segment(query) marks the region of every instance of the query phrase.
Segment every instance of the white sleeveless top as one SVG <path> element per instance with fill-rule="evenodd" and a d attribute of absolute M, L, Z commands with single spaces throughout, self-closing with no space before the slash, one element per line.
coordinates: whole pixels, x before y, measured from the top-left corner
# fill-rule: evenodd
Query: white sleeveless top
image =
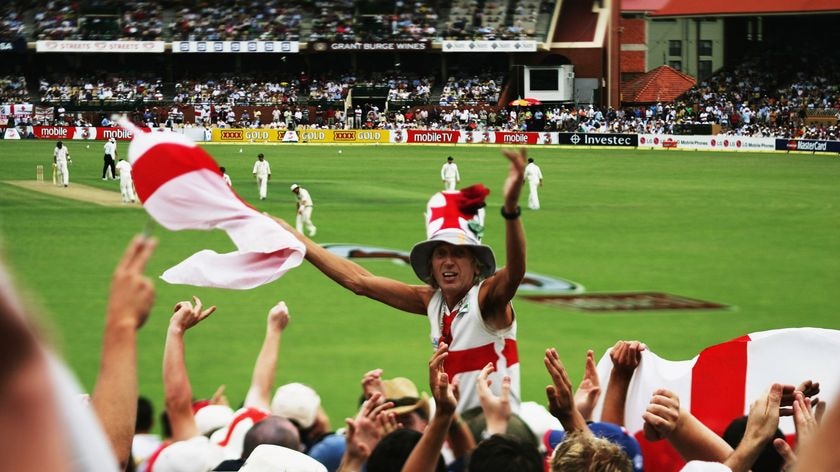
<path fill-rule="evenodd" d="M 518 412 L 521 399 L 520 376 L 520 369 L 516 339 L 516 318 L 510 326 L 503 330 L 496 330 L 486 324 L 482 318 L 478 302 L 478 294 L 483 281 L 473 286 L 461 302 L 450 310 L 446 305 L 442 292 L 438 289 L 433 296 L 427 308 L 427 316 L 430 321 L 432 346 L 436 348 L 444 330 L 445 316 L 457 309 L 457 313 L 451 323 L 452 340 L 449 347 L 449 354 L 445 362 L 444 368 L 451 380 L 458 374 L 460 398 L 457 408 L 458 413 L 480 406 L 476 383 L 480 371 L 489 362 L 494 362 L 496 369 L 488 378 L 492 380 L 491 389 L 496 395 L 500 394 L 503 376 L 507 375 L 511 378 L 510 401 L 513 414 Z"/>

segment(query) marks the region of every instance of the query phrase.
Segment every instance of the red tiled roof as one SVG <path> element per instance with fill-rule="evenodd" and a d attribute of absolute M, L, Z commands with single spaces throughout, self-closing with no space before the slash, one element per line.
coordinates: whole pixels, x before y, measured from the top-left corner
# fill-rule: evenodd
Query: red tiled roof
<path fill-rule="evenodd" d="M 663 65 L 621 85 L 622 103 L 644 103 L 671 102 L 691 88 L 696 83 L 696 79 L 680 72 L 666 65 Z"/>
<path fill-rule="evenodd" d="M 669 3 L 651 15 L 656 17 L 667 16 L 696 16 L 729 15 L 780 14 L 786 13 L 795 14 L 826 12 L 840 12 L 840 0 L 744 0 L 740 1 L 724 0 L 705 0 L 701 2 L 680 0 L 670 0 Z"/>

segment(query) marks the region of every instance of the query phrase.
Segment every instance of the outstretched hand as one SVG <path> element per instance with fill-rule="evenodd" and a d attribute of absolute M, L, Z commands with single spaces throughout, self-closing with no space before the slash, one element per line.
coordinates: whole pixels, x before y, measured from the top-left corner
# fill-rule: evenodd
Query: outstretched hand
<path fill-rule="evenodd" d="M 182 301 L 177 303 L 174 308 L 174 313 L 170 319 L 170 329 L 176 329 L 183 333 L 205 319 L 217 309 L 215 305 L 203 310 L 203 305 L 201 301 L 197 296 L 193 296 L 193 301 L 195 305 L 189 301 Z"/>
<path fill-rule="evenodd" d="M 429 376 L 430 388 L 435 401 L 436 411 L 442 414 L 454 414 L 457 404 L 457 392 L 444 369 L 444 362 L 448 354 L 448 344 L 441 342 L 429 362 Z"/>
<path fill-rule="evenodd" d="M 574 404 L 583 417 L 588 421 L 592 419 L 592 414 L 601 394 L 600 381 L 594 357 L 594 352 L 591 350 L 587 350 L 584 375 L 574 395 Z"/>
<path fill-rule="evenodd" d="M 492 382 L 488 378 L 491 372 L 495 372 L 495 365 L 489 361 L 481 371 L 476 381 L 478 394 L 482 409 L 486 420 L 488 434 L 503 434 L 506 432 L 510 417 L 512 413 L 511 409 L 510 398 L 511 378 L 505 374 L 502 380 L 501 391 L 499 396 L 495 395 L 490 388 Z"/>
<path fill-rule="evenodd" d="M 508 175 L 505 181 L 503 189 L 504 195 L 504 204 L 508 211 L 512 211 L 517 204 L 524 179 L 524 170 L 527 163 L 526 152 L 525 147 L 518 150 L 513 150 L 507 149 L 503 150 L 503 154 L 507 157 L 511 164 Z"/>
<path fill-rule="evenodd" d="M 145 276 L 143 272 L 157 245 L 157 239 L 137 235 L 130 243 L 115 270 L 113 275 L 107 309 L 107 319 L 109 323 L 126 323 L 135 330 L 140 328 L 146 321 L 153 305 L 155 296 L 154 286 L 149 278 Z"/>

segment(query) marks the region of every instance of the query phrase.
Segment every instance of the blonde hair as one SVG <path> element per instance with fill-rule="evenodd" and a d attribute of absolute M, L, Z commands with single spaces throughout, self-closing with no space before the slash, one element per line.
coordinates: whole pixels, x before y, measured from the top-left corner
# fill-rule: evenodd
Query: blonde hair
<path fill-rule="evenodd" d="M 633 472 L 633 466 L 630 460 L 619 446 L 603 438 L 596 437 L 588 432 L 572 432 L 555 448 L 551 460 L 551 472 Z"/>

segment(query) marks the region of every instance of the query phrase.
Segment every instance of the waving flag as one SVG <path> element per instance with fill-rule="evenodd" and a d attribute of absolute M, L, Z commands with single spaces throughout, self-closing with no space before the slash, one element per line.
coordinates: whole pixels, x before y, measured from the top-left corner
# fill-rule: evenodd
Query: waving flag
<path fill-rule="evenodd" d="M 242 200 L 225 182 L 214 159 L 183 134 L 164 132 L 144 133 L 126 121 L 122 126 L 133 132 L 134 136 L 128 150 L 129 160 L 133 167 L 133 177 L 138 196 L 149 215 L 166 228 L 172 230 L 194 229 L 199 230 L 219 229 L 225 231 L 239 250 L 224 255 L 207 249 L 198 252 L 165 272 L 160 278 L 170 283 L 236 289 L 248 289 L 271 282 L 302 263 L 305 253 L 304 245 L 275 221 L 259 212 Z"/>
<path fill-rule="evenodd" d="M 642 358 L 629 387 L 625 410 L 625 428 L 641 443 L 646 472 L 668 472 L 680 470 L 682 462 L 675 450 L 665 441 L 651 443 L 645 440 L 642 433 L 643 421 L 641 416 L 647 407 L 655 390 L 663 387 L 679 395 L 681 408 L 689 411 L 713 431 L 721 435 L 732 419 L 749 413 L 749 405 L 775 382 L 796 385 L 808 379 L 820 382 L 820 398 L 835 398 L 840 390 L 840 376 L 832 361 L 840 358 L 840 331 L 815 328 L 789 328 L 753 333 L 707 348 L 691 360 L 673 361 L 664 359 L 649 350 L 642 352 Z M 612 364 L 608 352 L 599 360 L 598 371 L 601 379 L 608 379 Z M 781 418 L 779 427 L 787 436 L 795 433 L 792 417 Z M 595 410 L 595 418 L 600 418 L 602 404 Z"/>

